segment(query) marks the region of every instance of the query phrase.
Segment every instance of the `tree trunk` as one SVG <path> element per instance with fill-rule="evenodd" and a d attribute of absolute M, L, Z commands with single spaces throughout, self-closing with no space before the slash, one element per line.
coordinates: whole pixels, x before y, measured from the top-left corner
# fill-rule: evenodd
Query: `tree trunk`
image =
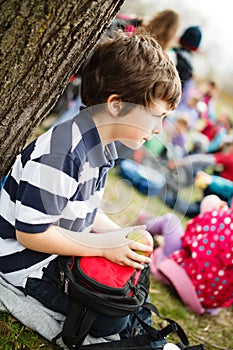
<path fill-rule="evenodd" d="M 125 0 L 96 0 L 90 1 L 82 0 L 0 0 L 0 47 L 1 51 L 0 72 L 0 178 L 8 172 L 17 155 L 21 150 L 33 130 L 48 114 L 65 88 L 72 73 L 78 70 L 86 57 L 119 10 Z"/>

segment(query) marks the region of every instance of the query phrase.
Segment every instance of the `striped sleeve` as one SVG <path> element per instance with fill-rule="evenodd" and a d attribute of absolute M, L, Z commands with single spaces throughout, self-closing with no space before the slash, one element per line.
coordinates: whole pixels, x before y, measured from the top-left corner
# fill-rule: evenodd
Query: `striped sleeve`
<path fill-rule="evenodd" d="M 78 183 L 73 176 L 73 172 L 78 172 L 72 160 L 69 156 L 65 157 L 61 155 L 53 155 L 46 155 L 46 163 L 42 159 L 38 160 L 28 160 L 23 170 L 21 178 L 18 186 L 16 202 L 15 219 L 15 225 L 16 229 L 26 232 L 42 232 L 46 230 L 49 225 L 59 220 L 62 212 L 70 198 L 77 190 Z M 53 167 L 54 161 L 57 164 L 63 164 L 63 166 L 70 169 L 68 173 L 57 167 Z"/>

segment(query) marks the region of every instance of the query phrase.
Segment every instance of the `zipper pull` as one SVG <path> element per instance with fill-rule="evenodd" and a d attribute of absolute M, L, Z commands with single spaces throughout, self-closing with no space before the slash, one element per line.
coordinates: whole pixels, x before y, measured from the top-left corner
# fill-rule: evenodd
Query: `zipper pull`
<path fill-rule="evenodd" d="M 60 280 L 63 285 L 65 279 L 64 275 L 65 277 L 64 272 L 64 271 L 60 271 Z"/>
<path fill-rule="evenodd" d="M 68 294 L 69 286 L 69 280 L 67 277 L 65 280 L 64 291 L 64 293 L 68 295 L 69 293 Z"/>

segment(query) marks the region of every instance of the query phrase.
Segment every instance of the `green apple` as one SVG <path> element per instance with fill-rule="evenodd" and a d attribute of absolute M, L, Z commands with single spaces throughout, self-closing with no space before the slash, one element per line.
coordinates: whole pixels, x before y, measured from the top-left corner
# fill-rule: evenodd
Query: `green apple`
<path fill-rule="evenodd" d="M 127 237 L 129 240 L 133 240 L 142 244 L 150 246 L 152 249 L 153 251 L 154 243 L 153 238 L 149 232 L 145 231 L 140 231 L 136 230 L 132 232 L 130 232 L 127 236 Z M 151 256 L 152 252 L 145 251 L 135 250 L 136 253 L 147 256 Z"/>

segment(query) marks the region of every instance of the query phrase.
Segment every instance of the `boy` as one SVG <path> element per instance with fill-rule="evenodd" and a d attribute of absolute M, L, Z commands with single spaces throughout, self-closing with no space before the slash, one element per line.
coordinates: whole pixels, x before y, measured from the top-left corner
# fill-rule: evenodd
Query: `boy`
<path fill-rule="evenodd" d="M 120 32 L 113 38 L 107 38 L 97 45 L 83 70 L 81 93 L 82 102 L 88 107 L 73 119 L 51 129 L 27 146 L 18 157 L 1 192 L 0 203 L 0 273 L 6 280 L 35 298 L 52 310 L 66 314 L 70 303 L 68 296 L 56 290 L 44 275 L 42 268 L 46 267 L 52 272 L 56 271 L 56 259 L 57 255 L 101 256 L 120 264 L 142 269 L 144 263 L 150 263 L 150 258 L 137 254 L 135 250 L 150 251 L 147 246 L 126 239 L 126 235 L 135 228 L 127 228 L 121 229 L 105 215 L 98 211 L 108 170 L 112 168 L 116 154 L 113 142 L 117 140 L 134 149 L 138 148 L 155 133 L 159 133 L 164 116 L 179 103 L 181 92 L 180 80 L 173 64 L 155 40 L 144 34 L 129 35 Z M 100 316 L 92 327 L 94 337 L 110 335 L 123 329 L 127 318 L 108 319 Z"/>

